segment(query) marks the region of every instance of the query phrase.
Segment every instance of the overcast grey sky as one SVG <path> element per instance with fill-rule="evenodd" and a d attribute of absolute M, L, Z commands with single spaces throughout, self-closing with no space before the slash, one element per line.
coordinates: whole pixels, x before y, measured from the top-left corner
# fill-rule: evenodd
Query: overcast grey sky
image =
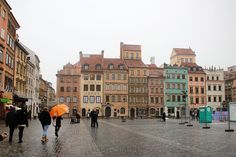
<path fill-rule="evenodd" d="M 143 57 L 144 63 L 149 63 L 150 57 L 155 56 L 157 65 L 163 64 L 164 62 L 169 63 L 169 58 L 171 54 L 172 48 L 186 48 L 190 47 L 197 53 L 197 63 L 203 67 L 212 65 L 225 68 L 236 64 L 236 0 L 7 0 L 12 8 L 12 11 L 19 23 L 21 27 L 18 31 L 20 37 L 20 41 L 36 52 L 41 60 L 41 71 L 43 78 L 53 83 L 55 88 L 57 70 L 61 69 L 68 62 L 74 63 L 78 61 L 79 51 L 86 53 L 96 53 L 105 50 L 105 57 L 119 57 L 119 45 L 121 41 L 131 44 L 142 44 Z"/>

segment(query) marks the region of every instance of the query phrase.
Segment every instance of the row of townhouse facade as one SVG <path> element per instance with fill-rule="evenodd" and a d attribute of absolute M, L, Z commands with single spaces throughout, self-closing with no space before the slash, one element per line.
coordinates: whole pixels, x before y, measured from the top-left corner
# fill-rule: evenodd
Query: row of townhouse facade
<path fill-rule="evenodd" d="M 154 117 L 161 116 L 164 111 L 170 116 L 176 117 L 187 114 L 189 109 L 197 109 L 202 106 L 209 105 L 215 110 L 223 106 L 225 101 L 225 88 L 224 73 L 223 69 L 209 68 L 203 68 L 196 63 L 196 53 L 190 48 L 174 48 L 170 58 L 170 64 L 165 64 L 161 67 L 158 67 L 154 64 L 144 64 L 142 60 L 142 54 L 141 45 L 135 45 L 125 44 L 120 42 L 120 58 L 104 58 L 104 50 L 99 54 L 84 54 L 80 51 L 80 60 L 75 64 L 68 63 L 57 74 L 57 92 L 56 96 L 60 103 L 64 103 L 70 106 L 71 112 L 74 108 L 78 109 L 84 118 L 88 113 L 94 109 L 99 111 L 99 116 L 108 117 Z"/>
<path fill-rule="evenodd" d="M 39 67 L 40 62 L 39 57 L 30 49 L 20 42 L 17 34 L 17 30 L 20 26 L 16 19 L 11 11 L 12 10 L 10 6 L 6 0 L 1 0 L 0 3 L 0 119 L 4 119 L 6 112 L 6 105 L 10 104 L 15 105 L 22 107 L 22 106 L 26 105 L 28 110 L 31 111 L 31 116 L 37 115 L 41 101 L 39 97 L 40 65 Z"/>

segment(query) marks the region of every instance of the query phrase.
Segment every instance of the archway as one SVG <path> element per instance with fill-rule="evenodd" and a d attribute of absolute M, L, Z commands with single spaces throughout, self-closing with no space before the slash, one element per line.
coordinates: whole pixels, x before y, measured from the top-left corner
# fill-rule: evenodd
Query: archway
<path fill-rule="evenodd" d="M 82 110 L 82 117 L 85 117 L 86 115 L 86 109 L 84 107 Z"/>
<path fill-rule="evenodd" d="M 111 108 L 110 107 L 106 107 L 105 110 L 105 117 L 110 117 L 111 115 Z"/>

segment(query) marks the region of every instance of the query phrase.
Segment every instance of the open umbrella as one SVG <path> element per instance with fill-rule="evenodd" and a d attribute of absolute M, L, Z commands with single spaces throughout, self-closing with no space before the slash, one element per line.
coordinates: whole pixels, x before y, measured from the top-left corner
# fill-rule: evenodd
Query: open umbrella
<path fill-rule="evenodd" d="M 67 105 L 63 104 L 59 104 L 55 105 L 55 106 L 51 108 L 50 113 L 51 117 L 58 116 L 60 116 L 66 113 L 69 113 L 69 107 Z"/>

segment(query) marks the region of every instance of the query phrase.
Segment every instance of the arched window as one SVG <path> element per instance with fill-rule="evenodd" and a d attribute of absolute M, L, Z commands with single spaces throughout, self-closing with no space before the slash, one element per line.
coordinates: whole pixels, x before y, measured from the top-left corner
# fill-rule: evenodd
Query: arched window
<path fill-rule="evenodd" d="M 150 111 L 151 114 L 155 114 L 155 109 L 153 108 L 151 108 Z"/>
<path fill-rule="evenodd" d="M 120 110 L 120 114 L 125 114 L 125 108 L 121 108 Z"/>

